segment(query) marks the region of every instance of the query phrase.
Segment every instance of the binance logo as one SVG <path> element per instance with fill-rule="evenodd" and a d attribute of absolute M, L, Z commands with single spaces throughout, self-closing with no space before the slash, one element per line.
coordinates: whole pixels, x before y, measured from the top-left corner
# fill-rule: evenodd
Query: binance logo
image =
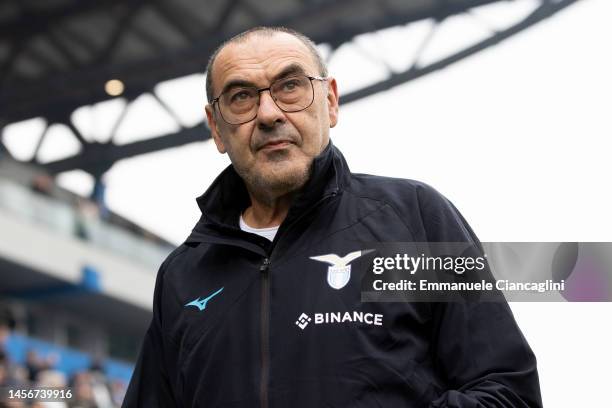
<path fill-rule="evenodd" d="M 299 316 L 299 317 L 297 321 L 295 323 L 299 328 L 303 330 L 311 321 L 312 320 L 307 314 L 303 313 Z"/>

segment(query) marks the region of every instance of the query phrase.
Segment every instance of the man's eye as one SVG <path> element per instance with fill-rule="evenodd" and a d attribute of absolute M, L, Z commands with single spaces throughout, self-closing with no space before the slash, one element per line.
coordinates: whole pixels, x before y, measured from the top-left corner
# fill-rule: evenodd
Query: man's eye
<path fill-rule="evenodd" d="M 294 90 L 299 87 L 299 81 L 297 80 L 288 80 L 282 84 L 281 90 L 284 92 L 290 92 Z"/>
<path fill-rule="evenodd" d="M 249 99 L 251 95 L 251 93 L 245 90 L 241 91 L 239 91 L 233 94 L 232 93 L 231 99 L 230 97 L 231 102 L 240 102 L 245 101 Z"/>

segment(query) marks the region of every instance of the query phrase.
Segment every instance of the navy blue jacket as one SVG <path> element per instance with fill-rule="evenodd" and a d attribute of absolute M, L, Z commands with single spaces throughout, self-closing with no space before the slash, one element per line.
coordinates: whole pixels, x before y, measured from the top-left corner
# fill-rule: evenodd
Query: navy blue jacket
<path fill-rule="evenodd" d="M 403 302 L 361 302 L 361 278 L 354 275 L 338 290 L 327 281 L 328 265 L 310 258 L 321 254 L 345 255 L 361 249 L 361 242 L 478 242 L 476 236 L 453 205 L 432 188 L 420 182 L 351 173 L 340 151 L 331 144 L 314 160 L 311 177 L 296 199 L 273 242 L 239 229 L 239 215 L 250 203 L 244 183 L 231 166 L 224 170 L 198 202 L 203 215 L 188 239 L 167 258 L 160 268 L 156 282 L 153 315 L 125 400 L 124 407 L 259 407 L 263 408 L 366 407 L 541 407 L 541 401 L 535 358 L 518 327 L 506 302 L 443 302 L 439 303 Z M 333 315 L 343 320 L 332 322 Z"/>

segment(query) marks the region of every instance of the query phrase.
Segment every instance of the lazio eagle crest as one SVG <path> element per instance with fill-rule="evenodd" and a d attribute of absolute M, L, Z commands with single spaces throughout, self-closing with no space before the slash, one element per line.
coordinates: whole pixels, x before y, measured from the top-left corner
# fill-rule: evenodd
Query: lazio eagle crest
<path fill-rule="evenodd" d="M 335 289 L 342 289 L 350 281 L 351 269 L 350 262 L 374 250 L 361 250 L 352 252 L 342 257 L 335 254 L 330 254 L 310 257 L 310 259 L 330 264 L 327 275 L 327 281 L 330 286 Z"/>

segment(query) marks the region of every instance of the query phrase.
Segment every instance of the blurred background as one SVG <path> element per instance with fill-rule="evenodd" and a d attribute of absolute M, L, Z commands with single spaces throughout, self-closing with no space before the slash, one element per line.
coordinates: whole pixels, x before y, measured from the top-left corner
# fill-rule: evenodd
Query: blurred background
<path fill-rule="evenodd" d="M 198 1 L 192 0 L 3 0 L 0 9 L 0 387 L 25 385 L 72 386 L 78 394 L 73 406 L 111 407 L 120 405 L 150 316 L 156 270 L 166 255 L 186 238 L 200 214 L 195 202 L 230 160 L 216 151 L 205 120 L 205 65 L 210 54 L 222 40 L 256 25 L 284 25 L 306 33 L 319 45 L 340 88 L 340 123 L 330 134 L 354 171 L 417 179 L 433 185 L 457 206 L 483 241 L 612 241 L 610 140 L 611 130 L 612 58 L 610 51 L 612 4 L 609 0 L 387 0 Z M 515 316 L 538 358 L 545 407 L 604 406 L 608 400 L 612 308 L 610 303 L 511 303 Z"/>

